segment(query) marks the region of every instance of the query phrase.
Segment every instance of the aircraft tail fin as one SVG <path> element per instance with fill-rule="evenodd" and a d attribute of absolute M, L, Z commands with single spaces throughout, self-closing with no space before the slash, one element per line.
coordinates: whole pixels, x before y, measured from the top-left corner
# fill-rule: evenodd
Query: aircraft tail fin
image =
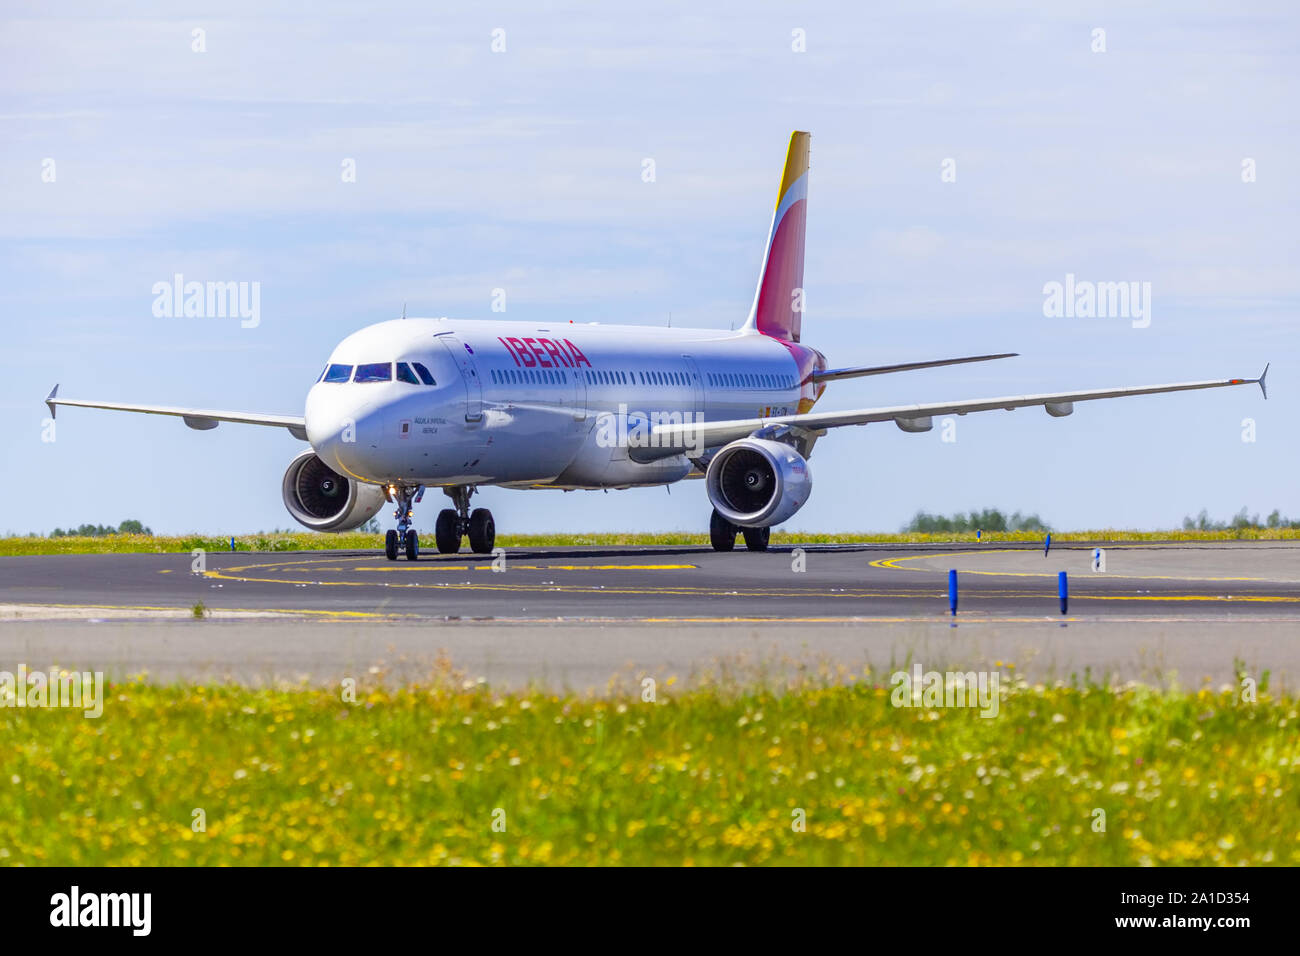
<path fill-rule="evenodd" d="M 796 131 L 791 134 L 784 168 L 754 300 L 745 328 L 787 341 L 799 342 L 804 301 L 803 282 L 810 132 Z"/>

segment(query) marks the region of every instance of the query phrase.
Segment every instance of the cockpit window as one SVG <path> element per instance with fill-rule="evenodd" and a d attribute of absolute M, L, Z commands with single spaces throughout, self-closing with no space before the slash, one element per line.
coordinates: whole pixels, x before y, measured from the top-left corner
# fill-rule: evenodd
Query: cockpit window
<path fill-rule="evenodd" d="M 357 383 L 384 382 L 392 380 L 392 363 L 387 362 L 358 365 L 354 381 Z"/>
<path fill-rule="evenodd" d="M 351 378 L 353 367 L 349 365 L 336 364 L 332 364 L 327 367 L 321 381 L 328 383 L 345 383 Z"/>
<path fill-rule="evenodd" d="M 411 364 L 423 383 L 430 386 L 436 385 L 436 381 L 427 368 L 422 363 L 414 362 Z"/>
<path fill-rule="evenodd" d="M 404 362 L 398 362 L 396 366 L 396 376 L 397 380 L 405 383 L 416 385 L 420 384 L 419 380 L 416 375 L 408 364 Z"/>

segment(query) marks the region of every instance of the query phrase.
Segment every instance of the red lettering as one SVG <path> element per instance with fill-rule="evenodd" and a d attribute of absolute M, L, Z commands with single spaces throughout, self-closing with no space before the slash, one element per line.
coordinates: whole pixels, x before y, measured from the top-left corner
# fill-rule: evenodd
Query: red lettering
<path fill-rule="evenodd" d="M 581 350 L 568 339 L 564 339 L 563 341 L 568 350 L 575 366 L 584 364 L 590 368 L 592 364 Z"/>
<path fill-rule="evenodd" d="M 552 367 L 552 364 L 546 359 L 544 351 L 537 345 L 537 340 L 532 338 L 524 338 L 524 343 L 528 345 L 531 350 L 537 357 L 538 363 L 544 367 Z"/>
<path fill-rule="evenodd" d="M 528 348 L 523 341 L 517 338 L 511 337 L 506 340 L 512 344 L 516 352 L 516 361 L 527 367 L 535 366 L 537 363 L 530 353 Z"/>
<path fill-rule="evenodd" d="M 546 350 L 551 357 L 556 360 L 556 364 L 569 367 L 571 364 L 556 344 L 551 340 L 544 338 L 538 340 Z"/>
<path fill-rule="evenodd" d="M 520 365 L 519 359 L 511 345 L 503 338 L 498 337 L 498 341 L 500 341 L 507 350 L 516 363 L 516 365 Z"/>

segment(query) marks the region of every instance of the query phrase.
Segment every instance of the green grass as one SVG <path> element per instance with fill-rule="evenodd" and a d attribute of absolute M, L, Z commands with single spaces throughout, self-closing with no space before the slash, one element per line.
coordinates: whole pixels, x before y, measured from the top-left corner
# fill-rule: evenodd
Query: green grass
<path fill-rule="evenodd" d="M 0 537 L 0 556 L 67 554 L 188 552 L 198 548 L 209 552 L 230 551 L 230 537 L 139 535 L 114 535 L 102 537 Z M 1206 531 L 1141 531 L 1113 529 L 1053 533 L 1053 543 L 1088 541 L 1137 542 L 1152 541 L 1300 540 L 1300 529 L 1249 528 Z M 662 545 L 708 546 L 709 540 L 706 533 L 669 532 L 652 534 L 618 533 L 498 535 L 497 545 L 506 549 L 537 547 Z M 329 550 L 382 550 L 383 535 L 362 533 L 320 534 L 305 531 L 235 536 L 236 551 L 261 552 Z M 977 543 L 975 532 L 931 533 L 886 533 L 864 532 L 833 534 L 794 532 L 774 532 L 771 539 L 774 544 L 929 543 Z M 1042 542 L 1043 532 L 985 532 L 981 544 Z M 420 531 L 422 540 L 432 542 L 432 531 Z"/>
<path fill-rule="evenodd" d="M 985 720 L 970 710 L 914 710 L 891 707 L 887 673 L 859 679 L 768 689 L 660 684 L 657 703 L 643 703 L 638 689 L 594 699 L 533 693 L 501 694 L 448 677 L 401 689 L 361 689 L 354 704 L 321 689 L 159 686 L 135 680 L 114 686 L 98 721 L 67 711 L 0 708 L 0 732 L 8 743 L 0 784 L 0 862 L 11 864 L 668 864 L 1300 864 L 1298 699 L 1260 693 L 1258 704 L 1241 704 L 1228 692 L 1030 685 L 1005 679 L 1000 717 Z M 806 812 L 806 832 L 794 832 L 793 813 Z M 1095 810 L 1106 812 L 1106 831 L 1094 832 Z M 205 816 L 206 830 L 193 831 L 196 809 Z"/>

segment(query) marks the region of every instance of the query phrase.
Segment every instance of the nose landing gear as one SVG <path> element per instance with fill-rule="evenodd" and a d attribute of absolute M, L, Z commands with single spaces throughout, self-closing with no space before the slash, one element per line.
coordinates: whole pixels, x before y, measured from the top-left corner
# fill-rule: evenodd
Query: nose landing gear
<path fill-rule="evenodd" d="M 471 551 L 480 554 L 491 553 L 495 545 L 495 523 L 490 511 L 482 508 L 470 510 L 469 504 L 471 496 L 477 489 L 473 486 L 459 486 L 443 489 L 455 505 L 455 509 L 444 509 L 439 513 L 435 527 L 435 541 L 438 552 L 446 554 L 458 553 L 463 538 L 468 535 Z"/>
<path fill-rule="evenodd" d="M 390 486 L 388 490 L 390 497 L 397 505 L 394 515 L 397 519 L 397 529 L 387 531 L 385 542 L 385 553 L 387 560 L 396 561 L 400 551 L 405 551 L 408 561 L 417 561 L 419 556 L 419 545 L 418 534 L 412 527 L 413 505 L 422 499 L 423 487 Z"/>

